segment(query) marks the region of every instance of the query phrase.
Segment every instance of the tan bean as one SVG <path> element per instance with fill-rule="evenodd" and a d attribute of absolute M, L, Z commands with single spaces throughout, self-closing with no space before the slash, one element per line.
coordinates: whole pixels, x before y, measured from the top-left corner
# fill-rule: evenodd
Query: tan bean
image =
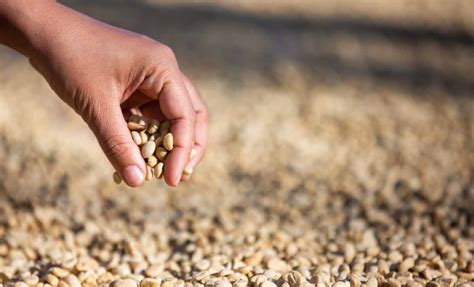
<path fill-rule="evenodd" d="M 115 171 L 113 174 L 113 179 L 116 184 L 120 184 L 122 181 L 122 179 L 119 173 Z"/>
<path fill-rule="evenodd" d="M 183 174 L 186 175 L 191 175 L 193 172 L 193 168 L 187 167 L 183 170 Z"/>
<path fill-rule="evenodd" d="M 153 178 L 153 168 L 148 165 L 146 167 L 146 171 L 145 180 L 149 181 L 150 180 Z"/>
<path fill-rule="evenodd" d="M 156 120 L 152 119 L 149 124 L 148 126 L 147 133 L 149 134 L 153 134 L 157 132 L 159 128 L 159 122 Z"/>
<path fill-rule="evenodd" d="M 140 123 L 130 122 L 128 122 L 127 126 L 129 130 L 134 131 L 141 131 L 145 130 L 146 126 L 146 125 L 144 121 L 143 122 L 141 121 Z"/>
<path fill-rule="evenodd" d="M 161 179 L 163 172 L 164 163 L 160 162 L 155 166 L 154 171 L 154 175 L 157 179 Z"/>
<path fill-rule="evenodd" d="M 169 121 L 165 121 L 160 124 L 159 131 L 160 135 L 164 135 L 169 132 L 169 131 L 171 124 Z"/>
<path fill-rule="evenodd" d="M 155 156 L 157 157 L 159 161 L 164 162 L 166 159 L 168 151 L 164 148 L 162 147 L 158 147 L 155 152 Z"/>
<path fill-rule="evenodd" d="M 143 158 L 147 159 L 148 158 L 154 154 L 156 147 L 156 143 L 152 141 L 148 141 L 142 146 L 141 150 Z"/>
<path fill-rule="evenodd" d="M 131 135 L 133 140 L 136 145 L 140 145 L 142 144 L 142 140 L 139 132 L 135 131 L 131 131 Z"/>
<path fill-rule="evenodd" d="M 171 151 L 173 148 L 173 135 L 171 133 L 167 133 L 164 137 L 163 141 L 163 145 L 166 150 Z"/>
<path fill-rule="evenodd" d="M 158 161 L 157 157 L 156 157 L 152 155 L 149 158 L 148 156 L 147 162 L 150 167 L 155 167 L 157 165 Z"/>
<path fill-rule="evenodd" d="M 140 134 L 141 141 L 143 144 L 149 141 L 148 136 L 145 131 L 142 131 L 138 134 Z"/>

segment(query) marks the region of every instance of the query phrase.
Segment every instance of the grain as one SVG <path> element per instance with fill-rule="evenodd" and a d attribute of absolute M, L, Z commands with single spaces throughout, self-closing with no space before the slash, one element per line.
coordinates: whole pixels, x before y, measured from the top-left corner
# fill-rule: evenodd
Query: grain
<path fill-rule="evenodd" d="M 148 181 L 152 179 L 153 177 L 153 168 L 151 166 L 147 165 L 146 168 L 145 180 Z"/>
<path fill-rule="evenodd" d="M 170 133 L 168 133 L 164 136 L 163 141 L 163 145 L 166 150 L 171 151 L 173 148 L 174 143 L 173 142 L 173 135 Z"/>
<path fill-rule="evenodd" d="M 111 285 L 113 287 L 136 287 L 138 286 L 136 281 L 132 279 L 118 279 L 114 281 L 113 281 Z"/>
<path fill-rule="evenodd" d="M 142 140 L 139 132 L 135 131 L 131 131 L 131 135 L 133 140 L 136 145 L 140 145 L 142 144 Z"/>
<path fill-rule="evenodd" d="M 158 130 L 159 126 L 159 122 L 153 119 L 152 119 L 149 124 L 148 126 L 147 133 L 151 135 L 156 133 Z"/>
<path fill-rule="evenodd" d="M 164 135 L 163 136 L 168 133 L 171 125 L 172 124 L 168 121 L 164 121 L 164 122 L 160 124 L 159 131 L 160 135 Z"/>
<path fill-rule="evenodd" d="M 114 172 L 113 175 L 113 180 L 116 184 L 120 184 L 122 181 L 122 179 L 118 172 Z"/>
<path fill-rule="evenodd" d="M 145 278 L 140 281 L 140 287 L 160 287 L 161 283 L 161 281 L 157 279 L 149 278 Z"/>
<path fill-rule="evenodd" d="M 156 147 L 156 143 L 152 141 L 148 141 L 143 145 L 141 150 L 143 158 L 147 159 L 148 158 L 154 154 Z"/>
<path fill-rule="evenodd" d="M 138 123 L 134 122 L 128 122 L 127 126 L 129 130 L 134 131 L 141 131 L 145 130 L 146 126 L 147 125 L 143 122 Z"/>
<path fill-rule="evenodd" d="M 161 162 L 160 162 L 155 166 L 154 171 L 154 176 L 158 179 L 160 179 L 162 177 L 163 173 L 164 164 Z"/>
<path fill-rule="evenodd" d="M 158 147 L 155 152 L 155 156 L 157 157 L 159 161 L 164 162 L 166 159 L 168 152 L 164 147 Z"/>
<path fill-rule="evenodd" d="M 147 160 L 147 164 L 151 167 L 155 167 L 158 163 L 158 161 L 157 157 L 156 157 L 152 155 L 150 156 L 149 156 Z"/>
<path fill-rule="evenodd" d="M 139 133 L 140 137 L 141 143 L 144 144 L 148 142 L 149 140 L 149 138 L 147 134 L 144 132 L 146 131 L 142 131 Z M 152 140 L 151 140 L 150 141 L 154 141 Z"/>
<path fill-rule="evenodd" d="M 73 274 L 68 274 L 65 279 L 65 281 L 70 285 L 68 286 L 75 287 L 80 287 L 81 285 L 81 284 L 78 278 Z"/>
<path fill-rule="evenodd" d="M 183 174 L 185 175 L 189 175 L 188 176 L 192 174 L 193 172 L 193 168 L 187 167 L 183 170 Z"/>

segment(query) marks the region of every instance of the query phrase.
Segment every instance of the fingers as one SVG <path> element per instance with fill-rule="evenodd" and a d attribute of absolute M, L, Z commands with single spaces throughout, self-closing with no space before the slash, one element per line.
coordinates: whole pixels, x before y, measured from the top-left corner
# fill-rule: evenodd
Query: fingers
<path fill-rule="evenodd" d="M 135 187 L 141 184 L 144 180 L 145 168 L 145 164 L 138 148 L 132 140 L 124 118 L 123 117 L 119 104 L 114 105 L 101 105 L 100 118 L 97 116 L 86 120 L 95 134 L 101 147 L 108 158 L 117 171 L 128 186 Z"/>
<path fill-rule="evenodd" d="M 184 169 L 188 161 L 189 156 L 194 143 L 196 115 L 193 108 L 192 103 L 184 83 L 180 77 L 170 76 L 166 79 L 155 77 L 151 74 L 138 89 L 143 93 L 151 98 L 158 98 L 160 107 L 156 107 L 156 113 L 159 114 L 160 110 L 164 117 L 171 122 L 171 126 L 170 130 L 173 135 L 174 141 L 174 147 L 168 156 L 165 163 L 164 179 L 169 186 L 177 186 L 180 181 Z"/>
<path fill-rule="evenodd" d="M 193 107 L 196 113 L 196 119 L 195 134 L 194 143 L 195 155 L 189 161 L 186 166 L 187 171 L 193 171 L 196 166 L 202 159 L 205 153 L 208 137 L 208 111 L 207 107 L 196 88 L 194 86 L 184 74 L 182 73 L 183 81 L 190 97 Z M 191 174 L 187 175 L 183 175 L 182 180 L 185 181 L 189 180 Z"/>

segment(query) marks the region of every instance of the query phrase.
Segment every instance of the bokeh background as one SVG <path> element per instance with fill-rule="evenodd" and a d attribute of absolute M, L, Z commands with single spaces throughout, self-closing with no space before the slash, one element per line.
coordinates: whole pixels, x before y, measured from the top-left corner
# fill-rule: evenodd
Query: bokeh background
<path fill-rule="evenodd" d="M 455 227 L 458 238 L 473 244 L 474 232 L 474 3 L 468 0 L 410 1 L 303 1 L 189 1 L 121 0 L 77 1 L 59 1 L 102 21 L 149 36 L 172 47 L 181 67 L 198 87 L 210 110 L 210 141 L 206 157 L 189 182 L 174 190 L 154 181 L 135 189 L 114 185 L 111 178 L 112 170 L 86 124 L 54 95 L 45 82 L 19 54 L 0 46 L 0 224 L 9 225 L 8 214 L 33 214 L 36 209 L 46 209 L 60 218 L 64 228 L 92 220 L 100 228 L 138 224 L 144 217 L 172 230 L 175 220 L 187 214 L 212 221 L 229 212 L 236 215 L 236 228 L 252 234 L 262 225 L 274 225 L 294 236 L 310 231 L 324 233 L 328 240 L 347 237 L 352 224 L 374 232 L 380 245 L 397 235 L 406 236 L 415 217 L 435 227 L 429 232 L 450 239 L 449 230 Z M 245 221 L 254 221 L 251 229 Z"/>

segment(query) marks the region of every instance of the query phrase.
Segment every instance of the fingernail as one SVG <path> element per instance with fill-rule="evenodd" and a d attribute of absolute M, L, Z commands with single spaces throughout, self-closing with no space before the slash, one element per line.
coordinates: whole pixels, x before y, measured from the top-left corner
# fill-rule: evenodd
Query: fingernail
<path fill-rule="evenodd" d="M 144 176 L 140 169 L 137 166 L 133 165 L 125 168 L 123 172 L 123 178 L 128 185 L 132 186 L 136 186 L 140 185 L 143 181 L 144 180 Z"/>

